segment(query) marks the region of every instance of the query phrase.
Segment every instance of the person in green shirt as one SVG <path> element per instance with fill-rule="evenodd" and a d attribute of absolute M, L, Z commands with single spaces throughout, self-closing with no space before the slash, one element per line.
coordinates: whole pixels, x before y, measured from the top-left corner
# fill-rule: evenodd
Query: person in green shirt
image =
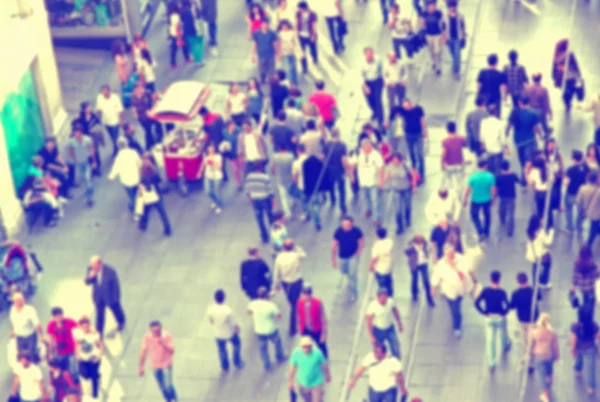
<path fill-rule="evenodd" d="M 300 339 L 300 346 L 293 351 L 290 358 L 290 366 L 288 376 L 289 389 L 293 392 L 296 382 L 298 385 L 299 391 L 304 401 L 323 402 L 324 388 L 326 381 L 328 384 L 331 380 L 328 364 L 322 352 L 314 344 L 312 338 L 305 336 Z"/>
<path fill-rule="evenodd" d="M 480 241 L 482 241 L 489 237 L 491 222 L 491 207 L 495 201 L 496 195 L 495 176 L 487 170 L 487 160 L 480 160 L 478 163 L 478 169 L 468 178 L 468 186 L 465 193 L 464 200 L 464 205 L 466 208 L 470 199 L 471 203 L 470 215 L 478 233 Z M 483 223 L 480 221 L 482 211 L 483 213 Z"/>

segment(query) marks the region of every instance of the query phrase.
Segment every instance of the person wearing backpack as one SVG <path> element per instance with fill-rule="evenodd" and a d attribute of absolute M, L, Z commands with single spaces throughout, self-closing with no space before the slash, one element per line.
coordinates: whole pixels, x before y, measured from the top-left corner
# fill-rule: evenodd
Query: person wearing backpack
<path fill-rule="evenodd" d="M 596 340 L 600 338 L 598 325 L 594 322 L 593 317 L 592 310 L 586 307 L 581 307 L 578 312 L 578 321 L 571 326 L 570 344 L 571 352 L 575 360 L 574 369 L 578 377 L 585 376 L 586 388 L 589 395 L 594 394 L 596 385 L 596 360 L 598 351 L 596 344 Z M 585 370 L 585 373 L 581 373 Z"/>

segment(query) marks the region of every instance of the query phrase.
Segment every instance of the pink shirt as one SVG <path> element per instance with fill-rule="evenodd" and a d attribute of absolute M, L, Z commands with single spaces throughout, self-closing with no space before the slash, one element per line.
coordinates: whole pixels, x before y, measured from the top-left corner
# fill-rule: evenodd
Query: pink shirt
<path fill-rule="evenodd" d="M 154 337 L 150 331 L 144 336 L 142 350 L 147 350 L 149 356 L 150 364 L 153 369 L 161 369 L 172 365 L 172 359 L 174 351 L 173 340 L 172 336 L 163 330 L 161 338 Z M 168 351 L 163 344 L 166 346 L 173 351 Z M 163 345 L 158 341 L 162 340 Z"/>

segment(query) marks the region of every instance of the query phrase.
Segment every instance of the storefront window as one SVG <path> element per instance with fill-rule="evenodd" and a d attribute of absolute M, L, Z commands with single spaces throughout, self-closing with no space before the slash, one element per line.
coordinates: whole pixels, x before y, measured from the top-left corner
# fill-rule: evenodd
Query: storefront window
<path fill-rule="evenodd" d="M 32 69 L 29 68 L 15 89 L 8 94 L 0 112 L 0 118 L 4 133 L 16 193 L 27 177 L 32 158 L 43 145 L 45 133 L 43 121 Z"/>
<path fill-rule="evenodd" d="M 49 22 L 52 32 L 53 37 L 58 38 L 95 38 L 126 37 L 126 25 L 125 23 L 126 13 L 124 9 L 122 0 L 45 0 L 47 9 L 49 16 Z"/>

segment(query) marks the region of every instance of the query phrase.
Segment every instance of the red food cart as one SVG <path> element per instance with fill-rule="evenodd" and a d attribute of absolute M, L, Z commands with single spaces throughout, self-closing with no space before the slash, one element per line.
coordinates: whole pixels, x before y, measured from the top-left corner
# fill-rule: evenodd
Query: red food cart
<path fill-rule="evenodd" d="M 169 181 L 176 182 L 182 195 L 188 195 L 188 182 L 201 179 L 202 161 L 202 153 L 204 149 L 204 136 L 202 132 L 202 120 L 198 114 L 200 109 L 206 102 L 210 94 L 210 86 L 197 81 L 179 81 L 169 85 L 153 108 L 148 112 L 148 116 L 163 124 L 165 133 L 161 149 L 165 175 Z M 167 131 L 167 126 L 174 127 Z M 158 162 L 161 158 L 156 158 Z"/>

